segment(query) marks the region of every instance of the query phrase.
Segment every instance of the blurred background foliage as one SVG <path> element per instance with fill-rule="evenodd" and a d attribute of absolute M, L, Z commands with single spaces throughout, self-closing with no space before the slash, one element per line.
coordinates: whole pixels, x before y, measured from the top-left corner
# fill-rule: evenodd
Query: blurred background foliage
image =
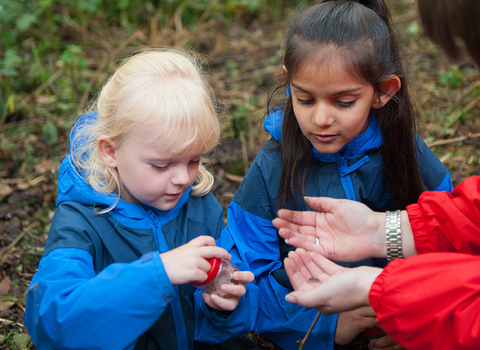
<path fill-rule="evenodd" d="M 204 64 L 219 102 L 219 110 L 223 128 L 221 144 L 211 158 L 211 166 L 217 177 L 214 192 L 223 207 L 227 207 L 249 165 L 267 137 L 261 126 L 269 96 L 281 77 L 283 33 L 291 13 L 313 2 L 309 0 L 8 0 L 0 0 L 0 349 L 34 349 L 23 324 L 26 289 L 38 264 L 55 208 L 57 168 L 68 149 L 68 132 L 74 121 L 88 106 L 105 80 L 115 69 L 120 59 L 146 47 L 161 47 L 193 49 Z M 478 139 L 480 135 L 478 116 L 480 109 L 480 74 L 467 59 L 453 64 L 423 36 L 414 0 L 385 0 L 394 15 L 394 28 L 399 36 L 414 98 L 421 122 L 421 135 L 450 170 L 455 185 L 468 176 L 479 173 Z M 274 345 L 254 334 L 262 349 L 275 349 Z"/>
<path fill-rule="evenodd" d="M 272 20 L 281 16 L 286 8 L 291 8 L 307 2 L 298 0 L 281 1 L 269 0 L 194 0 L 121 0 L 117 1 L 97 0 L 0 0 L 0 40 L 2 44 L 0 62 L 0 115 L 4 118 L 25 108 L 24 113 L 32 112 L 28 107 L 27 98 L 42 98 L 42 104 L 49 107 L 43 112 L 55 114 L 74 111 L 82 102 L 80 99 L 85 91 L 94 92 L 99 86 L 89 86 L 89 82 L 95 68 L 91 60 L 98 60 L 115 48 L 131 35 L 137 34 L 130 44 L 136 41 L 138 46 L 154 44 L 141 40 L 139 30 L 153 39 L 161 29 L 170 28 L 182 33 L 186 30 L 191 34 L 212 20 L 221 21 L 227 26 L 237 23 L 244 29 L 255 20 Z M 192 43 L 186 35 L 184 43 L 177 43 L 186 48 Z M 230 60 L 229 69 L 233 75 L 235 62 Z M 92 58 L 92 53 L 98 54 Z"/>

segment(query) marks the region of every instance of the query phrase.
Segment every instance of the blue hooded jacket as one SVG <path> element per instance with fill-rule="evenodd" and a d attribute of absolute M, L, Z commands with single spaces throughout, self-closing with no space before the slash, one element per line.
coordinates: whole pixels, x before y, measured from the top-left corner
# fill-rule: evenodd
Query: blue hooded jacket
<path fill-rule="evenodd" d="M 287 303 L 284 298 L 292 289 L 283 267 L 283 260 L 294 247 L 288 246 L 278 234 L 272 223 L 277 211 L 276 203 L 282 163 L 282 151 L 280 147 L 283 110 L 277 110 L 266 117 L 264 126 L 272 136 L 257 155 L 228 208 L 228 216 L 227 225 L 243 260 L 256 277 L 256 283 L 260 290 L 260 309 L 254 330 L 264 335 L 284 349 L 294 349 L 299 347 L 297 341 L 303 339 L 319 311 Z M 313 148 L 312 160 L 305 184 L 305 194 L 311 196 L 323 196 L 348 199 L 363 202 L 376 212 L 398 209 L 391 194 L 385 191 L 385 185 L 383 158 L 380 149 L 382 142 L 382 135 L 376 118 L 373 117 L 366 131 L 352 140 L 335 154 L 322 154 Z M 417 160 L 427 190 L 452 191 L 452 184 L 449 173 L 445 167 L 418 135 Z M 334 339 L 338 314 L 326 315 L 322 314 L 303 349 L 335 349 Z M 341 264 L 347 266 L 369 265 L 382 267 L 386 266 L 386 259 L 369 259 L 353 264 Z M 290 201 L 288 209 L 308 210 L 302 198 L 297 198 L 298 208 Z"/>
<path fill-rule="evenodd" d="M 258 291 L 253 283 L 246 284 L 247 292 L 233 312 L 218 312 L 205 305 L 199 290 L 189 284 L 177 286 L 172 285 L 166 273 L 160 254 L 180 246 L 201 235 L 209 235 L 216 239 L 217 243 L 232 254 L 232 261 L 243 271 L 247 267 L 241 262 L 231 237 L 224 224 L 222 208 L 211 192 L 202 197 L 193 197 L 188 189 L 173 209 L 165 211 L 120 200 L 113 210 L 105 214 L 98 214 L 94 209 L 110 207 L 117 199 L 115 195 L 106 195 L 95 191 L 76 170 L 69 155 L 62 162 L 59 171 L 57 208 L 38 269 L 31 282 L 27 296 L 25 324 L 37 349 L 198 349 L 198 342 L 219 343 L 236 335 L 251 331 L 258 308 Z M 77 128 L 96 119 L 96 113 L 90 113 L 81 117 L 72 130 L 70 141 Z"/>

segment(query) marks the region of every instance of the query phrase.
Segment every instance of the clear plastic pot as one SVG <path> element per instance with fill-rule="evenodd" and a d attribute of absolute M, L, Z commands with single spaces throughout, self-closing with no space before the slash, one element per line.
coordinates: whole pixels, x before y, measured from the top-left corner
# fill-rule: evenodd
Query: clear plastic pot
<path fill-rule="evenodd" d="M 238 267 L 233 263 L 229 260 L 222 259 L 216 258 L 210 258 L 212 259 L 207 259 L 211 265 L 211 268 L 207 275 L 207 279 L 203 282 L 194 284 L 193 285 L 205 293 L 212 294 L 216 294 L 223 298 L 228 295 L 219 288 L 223 284 L 238 284 L 233 278 L 233 272 L 238 271 Z"/>

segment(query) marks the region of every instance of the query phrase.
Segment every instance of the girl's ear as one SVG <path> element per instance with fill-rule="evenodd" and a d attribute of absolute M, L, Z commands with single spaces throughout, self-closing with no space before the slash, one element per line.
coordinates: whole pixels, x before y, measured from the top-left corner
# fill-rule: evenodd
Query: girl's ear
<path fill-rule="evenodd" d="M 285 65 L 283 65 L 282 68 L 282 72 L 285 78 L 287 78 L 287 73 L 288 73 Z"/>
<path fill-rule="evenodd" d="M 395 75 L 391 75 L 388 79 L 381 83 L 380 88 L 381 92 L 378 92 L 375 97 L 374 101 L 372 105 L 372 108 L 378 109 L 383 107 L 401 88 L 401 82 L 399 77 Z"/>
<path fill-rule="evenodd" d="M 99 151 L 101 157 L 106 165 L 111 168 L 116 168 L 117 166 L 116 156 L 115 145 L 114 141 L 110 138 L 104 138 L 100 137 L 98 140 L 97 144 Z"/>

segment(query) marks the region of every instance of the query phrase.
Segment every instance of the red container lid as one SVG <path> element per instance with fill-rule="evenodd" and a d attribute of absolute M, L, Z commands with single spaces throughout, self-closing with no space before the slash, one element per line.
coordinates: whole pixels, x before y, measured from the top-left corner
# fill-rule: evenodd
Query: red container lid
<path fill-rule="evenodd" d="M 206 259 L 210 264 L 211 265 L 211 269 L 210 270 L 207 274 L 207 278 L 204 282 L 198 283 L 194 283 L 194 285 L 199 286 L 207 285 L 211 282 L 216 278 L 218 274 L 222 264 L 222 260 L 219 258 L 208 258 L 210 259 Z"/>

